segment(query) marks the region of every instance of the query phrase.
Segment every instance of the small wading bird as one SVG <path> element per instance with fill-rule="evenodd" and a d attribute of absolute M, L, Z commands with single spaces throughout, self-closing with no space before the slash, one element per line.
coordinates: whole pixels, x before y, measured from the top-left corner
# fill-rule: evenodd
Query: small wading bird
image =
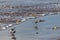
<path fill-rule="evenodd" d="M 0 27 L 0 31 L 2 30 L 9 29 L 7 28 L 12 27 L 12 24 L 9 24 L 9 25 L 2 27 Z"/>
<path fill-rule="evenodd" d="M 12 35 L 13 37 L 15 32 L 16 34 L 15 28 L 13 28 L 11 29 L 10 30 L 11 37 Z"/>
<path fill-rule="evenodd" d="M 46 20 L 38 20 L 36 21 L 35 22 L 35 23 L 44 22 Z"/>
<path fill-rule="evenodd" d="M 60 27 L 56 26 L 55 26 L 51 28 L 47 28 L 50 29 L 55 30 L 60 29 Z"/>
<path fill-rule="evenodd" d="M 51 29 L 55 30 L 60 29 L 60 27 L 55 26 Z"/>
<path fill-rule="evenodd" d="M 39 32 L 36 32 L 36 34 L 39 34 Z"/>
<path fill-rule="evenodd" d="M 44 22 L 46 20 L 39 20 L 39 22 Z"/>
<path fill-rule="evenodd" d="M 14 25 L 12 24 L 8 24 L 10 25 L 6 26 L 6 28 L 12 27 Z"/>
<path fill-rule="evenodd" d="M 34 29 L 38 31 L 38 26 L 34 26 Z M 37 31 L 36 34 L 39 34 Z"/>
<path fill-rule="evenodd" d="M 35 29 L 38 30 L 38 26 L 34 26 Z"/>
<path fill-rule="evenodd" d="M 11 39 L 16 40 L 16 37 L 13 36 Z"/>
<path fill-rule="evenodd" d="M 19 24 L 21 21 L 22 20 L 16 20 L 16 24 Z"/>
<path fill-rule="evenodd" d="M 11 28 L 10 31 L 14 31 L 15 30 L 15 26 L 14 28 Z"/>
<path fill-rule="evenodd" d="M 15 28 L 16 27 L 10 29 L 10 35 L 12 40 L 16 40 L 15 33 L 16 33 Z"/>
<path fill-rule="evenodd" d="M 35 23 L 38 23 L 38 21 L 35 21 Z"/>
<path fill-rule="evenodd" d="M 12 31 L 9 33 L 13 34 L 11 33 L 16 33 L 16 31 Z"/>
<path fill-rule="evenodd" d="M 8 29 L 6 27 L 2 27 L 2 30 Z"/>
<path fill-rule="evenodd" d="M 14 33 L 11 33 L 11 36 L 15 36 Z"/>

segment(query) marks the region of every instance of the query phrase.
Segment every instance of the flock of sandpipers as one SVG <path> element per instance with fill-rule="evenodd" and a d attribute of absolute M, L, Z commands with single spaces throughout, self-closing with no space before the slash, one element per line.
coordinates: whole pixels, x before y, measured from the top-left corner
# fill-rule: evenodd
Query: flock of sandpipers
<path fill-rule="evenodd" d="M 8 26 L 2 27 L 1 26 L 2 30 L 4 30 L 10 28 L 9 30 L 11 39 L 14 40 L 16 40 L 16 36 L 15 35 L 16 31 L 15 28 L 12 28 L 10 27 L 14 26 L 12 25 L 21 24 L 19 23 L 24 22 L 28 19 L 31 19 L 36 17 L 26 17 L 19 19 L 20 18 L 16 19 L 18 18 L 12 19 L 14 18 L 0 18 L 0 23 L 5 24 L 10 24 Z M 38 33 L 39 28 L 37 24 L 40 22 L 45 22 L 45 20 L 43 20 L 39 19 L 41 20 L 37 20 L 33 23 L 35 23 L 34 29 L 37 30 L 36 33 L 37 34 L 39 34 L 39 31 Z M 60 28 L 56 26 L 51 29 L 56 29 Z M 46 14 L 41 14 L 44 15 Z"/>
<path fill-rule="evenodd" d="M 10 31 L 10 36 L 12 40 L 16 40 L 15 34 L 16 32 L 15 28 L 12 28 L 8 31 Z"/>
<path fill-rule="evenodd" d="M 9 25 L 2 27 L 4 26 L 0 27 L 1 30 L 3 30 L 7 29 L 13 26 L 14 25 L 19 24 L 26 21 L 28 19 L 35 19 L 39 17 L 48 15 L 51 14 L 49 15 L 54 15 L 59 13 L 60 14 L 59 12 L 54 13 L 50 12 L 52 13 L 43 13 L 37 12 L 39 13 L 35 12 L 37 13 L 33 12 L 27 12 L 29 13 L 25 12 L 21 12 L 23 13 L 17 12 L 11 11 L 13 12 L 0 12 L 0 23 L 3 24 L 7 24 Z M 16 32 L 15 28 L 12 28 L 9 30 L 10 34 L 12 40 L 16 40 L 15 34 Z M 41 22 L 45 22 L 45 20 L 37 20 L 34 22 L 36 26 L 34 26 L 34 29 L 37 30 L 36 34 L 39 34 L 38 29 L 39 29 L 37 25 L 37 23 Z M 58 29 L 60 27 L 56 27 L 56 26 L 51 29 Z M 8 8 L 10 7 L 8 6 L 7 6 Z M 13 6 L 12 8 L 14 8 Z M 18 8 L 17 6 L 16 8 Z M 5 6 L 5 8 L 6 8 L 6 7 Z M 26 9 L 26 11 L 27 11 L 27 10 Z"/>

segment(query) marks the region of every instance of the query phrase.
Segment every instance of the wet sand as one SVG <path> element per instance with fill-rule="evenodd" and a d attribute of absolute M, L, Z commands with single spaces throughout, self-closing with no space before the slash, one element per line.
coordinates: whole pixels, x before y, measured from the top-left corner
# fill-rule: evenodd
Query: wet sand
<path fill-rule="evenodd" d="M 2 31 L 0 31 L 0 39 L 3 40 L 10 40 L 9 36 L 9 32 L 6 30 Z"/>

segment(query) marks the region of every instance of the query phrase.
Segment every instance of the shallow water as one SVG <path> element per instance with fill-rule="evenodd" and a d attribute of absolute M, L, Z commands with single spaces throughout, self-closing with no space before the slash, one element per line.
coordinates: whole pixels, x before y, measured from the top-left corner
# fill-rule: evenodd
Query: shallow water
<path fill-rule="evenodd" d="M 56 40 L 58 38 L 55 38 L 60 36 L 60 32 L 59 34 L 60 30 L 59 32 L 60 29 L 54 30 L 48 28 L 51 28 L 55 26 L 55 25 L 59 27 L 60 27 L 60 20 L 59 22 L 60 18 L 60 15 L 52 15 L 54 16 L 51 15 L 49 16 L 48 16 L 37 18 L 40 19 L 47 20 L 45 22 L 39 23 L 37 25 L 39 28 L 40 29 L 36 30 L 32 27 L 36 24 L 34 24 L 34 19 L 29 20 L 19 25 L 17 25 L 16 30 L 17 31 L 16 35 L 18 40 L 50 40 L 48 39 L 52 40 Z M 38 30 L 39 34 L 36 34 L 36 33 Z"/>
<path fill-rule="evenodd" d="M 60 31 L 59 31 L 60 29 L 55 30 L 51 29 L 53 27 L 56 25 L 57 27 L 60 27 L 60 15 L 48 15 L 48 16 L 40 17 L 36 19 L 30 19 L 23 23 L 20 24 L 13 27 L 16 27 L 16 29 L 15 30 L 18 31 L 15 33 L 17 40 L 57 40 L 57 38 L 59 38 L 60 37 Z M 55 1 L 55 0 L 47 0 L 45 1 L 45 0 L 42 0 L 41 1 L 39 0 L 37 1 L 37 0 L 30 0 L 30 1 L 26 0 L 24 1 L 24 0 L 17 0 L 17 1 L 16 0 L 13 0 L 13 1 L 12 0 L 9 0 L 7 1 L 7 0 L 4 0 L 2 1 L 0 0 L 0 5 L 12 5 L 12 6 L 16 6 L 18 4 L 18 5 L 35 5 L 43 2 L 43 3 L 45 2 L 48 3 L 48 2 L 59 2 L 60 0 L 57 0 Z M 8 30 L 0 31 L 0 38 L 1 40 L 10 40 L 10 34 Z M 45 22 L 41 22 L 42 23 L 34 24 L 34 22 L 35 20 L 42 19 L 42 20 L 45 20 Z M 0 12 L 3 11 L 5 12 L 5 11 L 9 11 L 10 10 L 2 9 L 0 10 Z M 38 30 L 34 29 L 34 26 L 36 26 L 37 25 L 38 26 Z M 15 10 L 15 9 L 10 9 L 11 11 L 16 11 L 17 9 Z M 35 33 L 38 32 L 38 34 Z M 39 1 L 39 2 L 38 1 Z"/>
<path fill-rule="evenodd" d="M 15 35 L 17 39 L 18 40 L 58 40 L 56 39 L 60 38 L 60 29 L 55 29 L 57 30 L 50 29 L 56 25 L 58 27 L 60 27 L 60 15 L 47 15 L 49 16 L 40 17 L 36 19 L 30 19 L 25 22 L 18 25 L 13 26 L 17 28 L 15 29 L 16 31 Z M 8 28 L 7 30 L 1 31 L 0 32 L 0 36 L 1 34 L 0 39 L 4 40 L 11 40 L 10 34 Z M 37 20 L 40 19 L 45 20 L 45 22 L 41 22 L 37 24 L 33 23 Z M 38 25 L 36 26 L 38 26 L 38 30 L 34 29 L 34 26 Z M 35 33 L 38 32 L 38 34 Z M 4 38 L 5 39 L 3 39 L 3 38 Z"/>

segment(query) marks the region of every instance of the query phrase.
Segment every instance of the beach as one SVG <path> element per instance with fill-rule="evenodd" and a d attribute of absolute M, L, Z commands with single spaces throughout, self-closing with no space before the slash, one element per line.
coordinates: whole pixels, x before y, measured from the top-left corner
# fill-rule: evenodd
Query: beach
<path fill-rule="evenodd" d="M 60 15 L 50 15 L 49 17 L 47 16 L 38 18 L 35 20 L 40 19 L 46 20 L 46 22 L 38 23 L 38 25 L 36 25 L 40 28 L 37 30 L 36 31 L 33 26 L 35 25 L 34 22 L 35 19 L 30 19 L 27 21 L 21 24 L 14 26 L 12 26 L 17 28 L 15 29 L 16 31 L 15 35 L 17 39 L 18 40 L 50 40 L 48 39 L 53 40 L 58 40 L 59 36 L 60 38 L 60 32 L 59 34 L 60 30 L 59 32 L 60 29 L 55 30 L 51 29 L 48 28 L 51 28 L 55 25 L 59 27 L 60 27 L 60 21 L 59 23 L 60 17 Z M 10 33 L 8 28 L 7 30 L 1 31 L 0 32 L 0 36 L 1 34 L 0 39 L 5 40 L 11 40 L 10 35 L 9 37 Z M 36 34 L 36 33 L 38 30 L 39 34 Z M 56 20 L 55 20 L 56 17 L 58 19 Z M 51 20 L 50 21 L 50 19 L 51 19 Z M 54 19 L 53 19 L 53 18 L 54 18 Z"/>
<path fill-rule="evenodd" d="M 30 1 L 26 0 L 0 0 L 0 39 L 3 40 L 60 40 L 59 37 L 60 39 L 60 1 L 58 0 L 45 0 L 47 1 L 43 0 L 28 0 Z"/>

